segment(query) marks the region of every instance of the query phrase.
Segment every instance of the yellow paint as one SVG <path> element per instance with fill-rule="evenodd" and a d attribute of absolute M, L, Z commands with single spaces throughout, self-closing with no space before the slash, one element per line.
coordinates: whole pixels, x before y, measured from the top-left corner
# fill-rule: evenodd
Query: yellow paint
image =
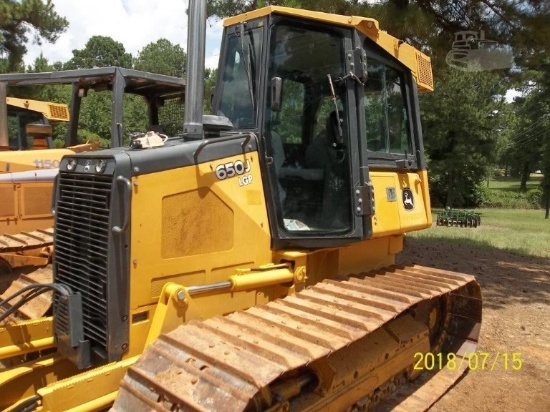
<path fill-rule="evenodd" d="M 17 355 L 22 355 L 40 350 L 44 350 L 54 347 L 53 326 L 53 322 L 52 317 L 47 317 L 36 320 L 26 321 L 6 325 L 0 328 L 0 359 L 5 359 Z"/>
<path fill-rule="evenodd" d="M 74 154 L 73 150 L 65 149 L 46 149 L 42 150 L 5 151 L 0 152 L 0 173 L 17 172 L 30 170 L 58 168 L 62 156 Z"/>
<path fill-rule="evenodd" d="M 67 104 L 55 103 L 51 102 L 17 98 L 11 97 L 6 97 L 6 104 L 10 106 L 17 107 L 36 112 L 42 113 L 44 117 L 48 119 L 51 122 L 68 122 L 70 119 L 69 108 Z"/>
<path fill-rule="evenodd" d="M 74 376 L 69 380 L 56 382 L 37 391 L 42 398 L 42 407 L 37 410 L 45 411 L 88 411 L 103 410 L 107 409 L 114 400 L 118 391 L 118 387 L 128 368 L 137 361 L 137 357 L 133 357 L 119 362 L 112 363 L 87 371 L 85 371 Z"/>
<path fill-rule="evenodd" d="M 164 282 L 169 279 L 186 286 L 225 281 L 240 267 L 246 268 L 271 263 L 270 236 L 257 152 L 253 152 L 201 164 L 139 176 L 133 179 L 133 192 L 131 210 L 131 263 L 130 309 L 134 310 L 142 306 L 157 303 L 159 286 L 151 287 L 158 280 Z M 216 177 L 215 166 L 238 160 L 243 161 L 249 160 L 251 169 L 246 175 L 252 175 L 253 179 L 248 185 L 240 186 L 238 176 L 221 180 Z M 180 204 L 185 213 L 174 206 L 166 206 L 174 199 L 184 202 Z M 170 236 L 165 235 L 164 231 L 170 231 Z"/>
<path fill-rule="evenodd" d="M 22 183 L 0 182 L 0 227 L 0 233 L 12 234 L 36 230 L 37 228 L 44 229 L 51 227 L 53 224 L 53 218 L 51 210 L 53 182 L 26 182 Z"/>
<path fill-rule="evenodd" d="M 370 170 L 370 175 L 374 190 L 375 206 L 375 214 L 372 219 L 373 233 L 373 238 L 379 238 L 391 235 L 400 235 L 406 232 L 431 227 L 431 214 L 426 172 L 422 171 L 418 173 L 401 173 Z M 406 187 L 412 191 L 414 203 L 414 209 L 407 211 L 403 205 L 403 191 Z M 391 200 L 388 192 L 391 188 L 395 194 L 395 200 Z"/>
<path fill-rule="evenodd" d="M 254 19 L 267 16 L 271 14 L 276 14 L 316 21 L 320 23 L 336 25 L 347 27 L 357 30 L 368 37 L 390 54 L 411 70 L 412 74 L 416 80 L 419 92 L 433 91 L 433 79 L 431 67 L 431 58 L 409 45 L 381 30 L 377 20 L 360 16 L 347 16 L 276 6 L 269 6 L 228 18 L 224 20 L 224 26 L 230 26 Z"/>
<path fill-rule="evenodd" d="M 259 288 L 264 286 L 268 286 L 291 282 L 294 280 L 294 274 L 290 270 L 285 268 L 286 269 L 276 269 L 269 271 L 260 271 L 246 274 L 234 275 L 229 278 L 232 284 L 231 291 L 241 291 Z"/>

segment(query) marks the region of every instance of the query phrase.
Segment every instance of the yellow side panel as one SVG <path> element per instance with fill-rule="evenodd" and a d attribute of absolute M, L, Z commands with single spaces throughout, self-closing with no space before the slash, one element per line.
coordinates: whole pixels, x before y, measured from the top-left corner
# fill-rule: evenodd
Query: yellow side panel
<path fill-rule="evenodd" d="M 9 151 L 0 152 L 0 173 L 21 171 L 25 170 L 57 168 L 61 159 L 65 155 L 69 155 L 74 153 L 73 151 L 66 149 L 46 149 L 44 150 Z"/>
<path fill-rule="evenodd" d="M 233 247 L 234 235 L 234 214 L 230 207 L 226 204 L 208 188 L 203 187 L 199 189 L 164 197 L 162 204 L 162 215 L 163 219 L 162 232 L 162 245 L 161 254 L 164 259 L 207 253 L 213 251 L 222 251 L 229 250 Z"/>
<path fill-rule="evenodd" d="M 370 175 L 374 189 L 375 205 L 375 214 L 372 219 L 373 227 L 373 238 L 378 238 L 390 235 L 398 235 L 410 231 L 422 229 L 431 226 L 431 215 L 426 176 L 425 172 L 413 173 L 402 173 L 375 171 L 371 170 Z"/>
<path fill-rule="evenodd" d="M 37 182 L 35 183 L 25 183 L 21 184 L 22 202 L 21 209 L 22 219 L 47 218 L 51 218 L 51 208 L 52 200 L 53 182 Z"/>
<path fill-rule="evenodd" d="M 39 229 L 45 229 L 51 227 L 53 223 L 53 217 L 51 213 L 51 209 L 53 182 L 27 182 L 14 184 L 5 182 L 0 184 L 0 233 L 12 234 Z"/>
<path fill-rule="evenodd" d="M 6 219 L 15 219 L 17 215 L 16 198 L 16 187 L 11 183 L 0 183 L 0 200 L 1 198 L 0 207 L 0 220 Z"/>
<path fill-rule="evenodd" d="M 246 268 L 271 263 L 270 233 L 257 153 L 253 152 L 202 164 L 143 175 L 133 179 L 133 193 L 131 211 L 131 294 L 131 310 L 156 302 L 164 284 L 168 281 L 176 282 L 186 286 L 225 281 L 239 268 Z M 220 180 L 215 174 L 216 166 L 241 162 L 250 170 L 239 169 L 242 174 Z"/>

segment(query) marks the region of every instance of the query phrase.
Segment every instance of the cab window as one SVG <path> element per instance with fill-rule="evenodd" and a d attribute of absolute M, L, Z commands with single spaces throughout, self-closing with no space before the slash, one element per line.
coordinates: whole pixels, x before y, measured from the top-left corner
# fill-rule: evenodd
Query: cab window
<path fill-rule="evenodd" d="M 367 149 L 372 152 L 401 155 L 413 152 L 409 124 L 409 116 L 407 111 L 404 75 L 398 70 L 370 58 L 368 69 L 368 79 L 365 85 L 364 105 L 365 109 Z"/>
<path fill-rule="evenodd" d="M 257 86 L 259 71 L 257 65 L 261 55 L 262 29 L 258 28 L 247 30 L 242 29 L 228 36 L 227 51 L 225 56 L 220 107 L 218 114 L 229 118 L 237 129 L 247 129 L 256 127 L 257 93 Z"/>
<path fill-rule="evenodd" d="M 352 222 L 351 211 L 350 170 L 348 149 L 346 87 L 342 79 L 345 75 L 343 38 L 340 34 L 311 26 L 284 23 L 275 26 L 272 31 L 268 79 L 280 79 L 282 86 L 280 94 L 280 106 L 275 112 L 267 98 L 266 137 L 273 154 L 273 162 L 270 177 L 277 201 L 279 226 L 285 231 L 302 235 L 350 231 Z"/>

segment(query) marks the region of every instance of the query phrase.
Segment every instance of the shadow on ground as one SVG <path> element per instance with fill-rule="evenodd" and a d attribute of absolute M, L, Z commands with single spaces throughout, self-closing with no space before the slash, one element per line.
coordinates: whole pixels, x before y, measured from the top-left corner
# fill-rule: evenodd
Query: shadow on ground
<path fill-rule="evenodd" d="M 481 286 L 483 295 L 484 307 L 499 309 L 513 302 L 526 303 L 538 303 L 550 305 L 550 259 L 524 256 L 501 250 L 482 242 L 467 245 L 457 244 L 439 239 L 427 239 L 407 238 L 405 243 L 404 250 L 397 258 L 397 264 L 412 263 L 474 275 Z"/>

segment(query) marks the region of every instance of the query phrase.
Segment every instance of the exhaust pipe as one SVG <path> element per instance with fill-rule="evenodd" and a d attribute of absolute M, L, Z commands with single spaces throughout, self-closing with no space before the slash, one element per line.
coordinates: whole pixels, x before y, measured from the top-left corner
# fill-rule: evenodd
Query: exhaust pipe
<path fill-rule="evenodd" d="M 206 0 L 189 0 L 188 28 L 187 51 L 187 64 L 185 100 L 185 117 L 183 129 L 184 134 L 191 138 L 204 138 L 203 115 L 204 81 L 205 59 L 206 14 Z"/>

